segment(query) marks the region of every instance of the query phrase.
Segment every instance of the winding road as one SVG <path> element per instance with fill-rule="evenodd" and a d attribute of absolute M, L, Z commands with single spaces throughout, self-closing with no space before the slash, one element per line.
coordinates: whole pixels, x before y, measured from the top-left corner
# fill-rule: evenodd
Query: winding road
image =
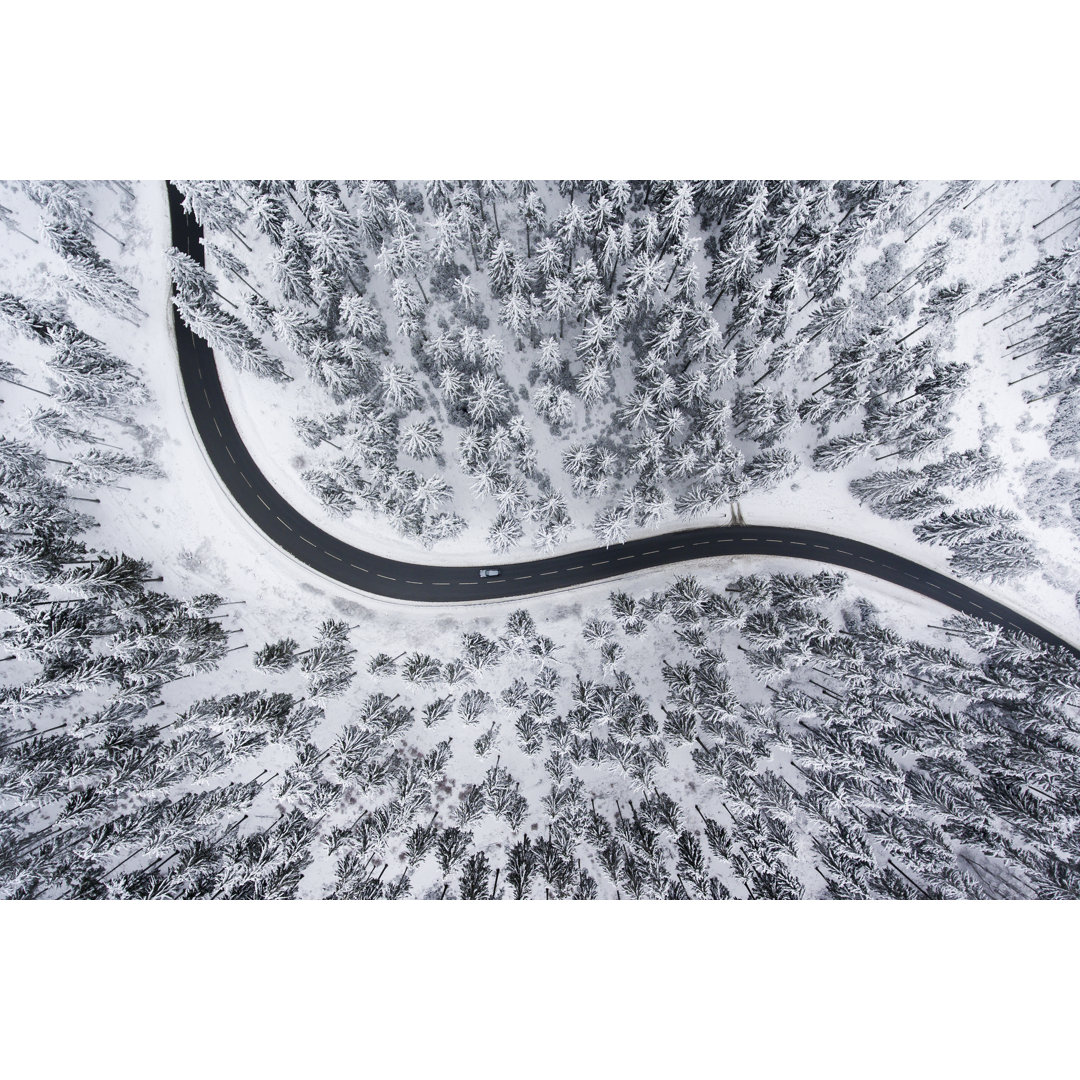
<path fill-rule="evenodd" d="M 1009 607 L 952 578 L 880 548 L 836 535 L 795 528 L 745 525 L 700 528 L 661 533 L 620 544 L 527 561 L 499 564 L 500 576 L 480 579 L 480 566 L 441 566 L 399 561 L 359 549 L 317 527 L 284 500 L 255 464 L 236 428 L 218 374 L 214 353 L 206 342 L 192 333 L 173 309 L 181 376 L 191 417 L 214 469 L 240 509 L 274 544 L 314 570 L 345 585 L 385 598 L 430 604 L 451 604 L 528 596 L 616 578 L 635 571 L 719 556 L 752 555 L 784 556 L 860 571 L 902 586 L 957 610 L 1032 636 L 1080 656 L 1080 649 Z M 168 188 L 173 245 L 204 266 L 201 227 L 183 209 L 180 193 L 171 183 Z"/>

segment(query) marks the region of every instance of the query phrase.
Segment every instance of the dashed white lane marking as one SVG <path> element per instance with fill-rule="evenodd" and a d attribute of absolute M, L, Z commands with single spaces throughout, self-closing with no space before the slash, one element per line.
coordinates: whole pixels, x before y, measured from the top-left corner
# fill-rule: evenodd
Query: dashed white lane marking
<path fill-rule="evenodd" d="M 533 575 L 525 575 L 519 576 L 514 578 L 515 581 L 530 580 Z"/>
<path fill-rule="evenodd" d="M 385 580 L 397 582 L 395 577 L 392 577 L 379 573 L 378 572 L 377 576 Z"/>
<path fill-rule="evenodd" d="M 962 599 L 961 595 L 949 590 L 949 595 L 954 597 L 958 599 Z"/>
<path fill-rule="evenodd" d="M 261 494 L 257 493 L 257 497 L 262 504 L 263 504 L 265 508 L 269 510 L 271 509 L 264 499 L 262 498 Z"/>
<path fill-rule="evenodd" d="M 435 586 L 448 586 L 452 583 L 448 582 L 431 582 Z"/>
<path fill-rule="evenodd" d="M 845 550 L 837 549 L 838 554 L 846 556 L 853 557 L 853 553 Z"/>
<path fill-rule="evenodd" d="M 340 562 L 343 561 L 340 557 L 331 552 L 328 551 L 324 553 Z"/>
<path fill-rule="evenodd" d="M 475 581 L 466 581 L 456 583 L 461 586 L 475 585 L 479 583 Z"/>
<path fill-rule="evenodd" d="M 204 396 L 206 400 L 208 407 L 212 407 L 206 388 L 204 386 Z"/>
<path fill-rule="evenodd" d="M 861 555 L 859 557 L 860 560 L 865 562 L 874 563 L 875 560 L 867 556 Z"/>
<path fill-rule="evenodd" d="M 554 575 L 558 573 L 558 571 L 553 570 L 551 571 L 543 572 L 538 576 L 550 576 Z"/>
<path fill-rule="evenodd" d="M 974 602 L 971 602 L 971 606 L 977 609 L 978 610 L 984 610 L 982 606 L 982 605 L 979 604 Z"/>
<path fill-rule="evenodd" d="M 686 546 L 683 544 L 671 546 L 668 550 L 670 551 L 674 551 L 683 549 Z"/>
<path fill-rule="evenodd" d="M 367 568 L 358 564 L 355 564 L 350 562 L 349 565 L 354 568 L 359 569 L 365 573 L 369 572 Z"/>
<path fill-rule="evenodd" d="M 818 550 L 828 551 L 830 549 L 826 545 L 814 544 L 813 547 Z"/>
<path fill-rule="evenodd" d="M 783 541 L 779 539 L 773 538 L 765 538 L 765 542 L 776 543 L 783 543 Z"/>
<path fill-rule="evenodd" d="M 407 584 L 417 585 L 421 585 L 424 583 L 417 581 L 413 581 L 409 579 L 405 579 Z"/>
<path fill-rule="evenodd" d="M 236 464 L 234 456 L 232 454 L 231 450 L 226 443 L 226 450 L 230 459 L 233 464 Z"/>
<path fill-rule="evenodd" d="M 618 557 L 616 561 L 624 561 L 631 560 L 636 557 L 632 555 Z"/>
<path fill-rule="evenodd" d="M 300 538 L 306 543 L 313 547 L 318 547 L 315 543 L 309 540 L 308 538 L 301 536 Z"/>
<path fill-rule="evenodd" d="M 609 565 L 608 564 L 611 560 L 604 560 L 602 561 L 594 562 L 590 565 L 595 566 Z"/>
<path fill-rule="evenodd" d="M 276 514 L 275 516 L 277 519 L 287 530 L 292 531 L 292 529 L 290 525 L 278 516 Z"/>
<path fill-rule="evenodd" d="M 575 566 L 567 568 L 569 572 L 570 571 L 580 570 L 584 568 L 583 565 L 577 565 L 579 566 Z"/>
<path fill-rule="evenodd" d="M 790 543 L 796 546 L 807 546 L 806 542 L 792 540 Z"/>
<path fill-rule="evenodd" d="M 251 483 L 248 479 L 245 474 L 241 472 L 241 476 L 250 489 L 252 487 Z"/>
<path fill-rule="evenodd" d="M 216 417 L 214 417 L 214 424 L 217 431 L 219 437 L 222 437 L 222 433 L 218 424 Z"/>
<path fill-rule="evenodd" d="M 648 556 L 657 554 L 661 553 L 659 549 L 653 549 L 655 550 L 647 551 L 642 553 L 643 556 Z"/>
<path fill-rule="evenodd" d="M 695 542 L 692 546 L 696 547 L 701 546 L 707 546 L 711 541 L 698 541 L 700 542 Z"/>

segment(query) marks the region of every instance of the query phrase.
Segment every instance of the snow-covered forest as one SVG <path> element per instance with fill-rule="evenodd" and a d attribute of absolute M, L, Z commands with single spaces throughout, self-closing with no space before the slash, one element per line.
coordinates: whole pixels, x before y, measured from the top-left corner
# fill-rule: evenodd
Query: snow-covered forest
<path fill-rule="evenodd" d="M 302 642 L 287 637 L 261 645 L 239 691 L 201 697 L 197 684 L 166 706 L 167 686 L 216 667 L 226 650 L 221 597 L 200 596 L 184 604 L 146 588 L 145 567 L 104 560 L 90 571 L 53 578 L 80 599 L 41 604 L 26 590 L 10 608 L 23 627 L 8 639 L 18 659 L 41 663 L 41 675 L 8 691 L 5 707 L 23 716 L 72 717 L 37 733 L 6 729 L 2 790 L 17 806 L 4 815 L 4 887 L 8 896 L 142 897 L 527 898 L 1075 897 L 1078 892 L 1076 718 L 1080 681 L 1075 659 L 960 616 L 945 620 L 948 647 L 898 633 L 838 574 L 758 573 L 731 579 L 717 592 L 688 575 L 648 594 L 617 591 L 581 622 L 576 611 L 539 625 L 525 608 L 461 633 L 446 651 L 358 654 L 346 622 L 328 617 Z M 106 641 L 108 658 L 94 656 L 95 639 Z"/>
<path fill-rule="evenodd" d="M 1080 891 L 1080 671 L 1074 655 L 852 574 L 769 558 L 716 559 L 528 602 L 421 612 L 385 605 L 302 571 L 246 527 L 217 488 L 183 409 L 169 305 L 214 348 L 238 424 L 259 464 L 289 498 L 359 546 L 448 560 L 472 553 L 503 559 L 619 540 L 693 520 L 815 524 L 891 547 L 1006 597 L 1076 639 L 1080 533 L 1080 256 L 1075 245 L 1080 186 L 1067 182 L 363 181 L 177 183 L 205 232 L 206 269 L 172 247 L 163 185 L 143 183 L 12 182 L 0 189 L 0 590 L 0 894 L 5 897 L 342 898 L 1074 898 Z"/>
<path fill-rule="evenodd" d="M 246 436 L 276 479 L 340 535 L 445 558 L 553 551 L 568 543 L 607 543 L 682 521 L 723 520 L 737 504 L 758 521 L 781 502 L 805 503 L 804 515 L 850 520 L 855 531 L 900 537 L 910 548 L 973 581 L 1019 582 L 1040 572 L 1049 588 L 1071 598 L 1079 589 L 1080 521 L 1059 494 L 1074 485 L 1080 434 L 1077 410 L 1075 210 L 1080 189 L 1071 184 L 856 182 L 523 181 L 317 182 L 180 182 L 187 203 L 207 232 L 207 274 L 177 251 L 170 256 L 181 314 L 244 374 L 230 383 Z M 1046 527 L 1055 530 L 1049 550 L 1037 542 Z"/>
<path fill-rule="evenodd" d="M 97 1071 L 188 1077 L 474 1074 L 482 1065 L 524 1080 L 641 1080 L 722 1073 L 760 1080 L 1068 1076 L 1080 889 L 1080 161 L 1075 160 L 1076 14 L 1063 4 L 723 4 L 457 3 L 156 6 L 59 2 L 5 8 L 0 206 L 0 879 L 8 1072 L 41 1080 Z"/>

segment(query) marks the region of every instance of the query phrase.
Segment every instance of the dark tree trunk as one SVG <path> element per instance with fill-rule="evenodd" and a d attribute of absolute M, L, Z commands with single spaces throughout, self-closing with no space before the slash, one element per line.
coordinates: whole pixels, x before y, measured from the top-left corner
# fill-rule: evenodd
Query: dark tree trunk
<path fill-rule="evenodd" d="M 1077 196 L 1060 207 L 1055 212 L 1033 225 L 1031 229 L 1036 229 L 1080 200 L 1080 196 Z"/>
<path fill-rule="evenodd" d="M 1034 317 L 1038 313 L 1033 311 L 1029 314 L 1003 327 L 1002 332 L 1004 333 L 1013 327 Z"/>
<path fill-rule="evenodd" d="M 929 899 L 929 894 L 911 878 L 894 862 L 890 857 L 887 861 L 889 865 L 923 895 L 923 897 Z"/>
<path fill-rule="evenodd" d="M 125 243 L 111 233 L 93 219 L 92 212 L 89 217 L 89 221 L 91 225 L 112 239 L 119 245 L 122 250 L 126 247 Z"/>
<path fill-rule="evenodd" d="M 241 234 L 236 230 L 230 226 L 227 226 L 227 230 L 236 238 L 250 254 L 253 250 L 247 243 Z"/>
<path fill-rule="evenodd" d="M 34 393 L 51 398 L 52 394 L 26 385 L 0 375 L 0 381 L 6 382 Z"/>
<path fill-rule="evenodd" d="M 284 187 L 287 195 L 299 211 L 307 222 L 309 226 L 313 227 L 313 224 L 310 218 L 304 209 L 300 205 L 292 193 L 290 187 L 286 184 Z"/>
<path fill-rule="evenodd" d="M 233 275 L 245 285 L 248 289 L 265 302 L 269 303 L 264 296 L 247 281 L 243 276 L 232 270 Z"/>
<path fill-rule="evenodd" d="M 896 342 L 897 345 L 905 341 L 916 333 L 922 329 L 928 324 L 923 323 L 918 326 L 912 331 L 908 334 L 903 337 Z"/>
<path fill-rule="evenodd" d="M 989 325 L 1001 318 L 1005 317 L 1023 306 L 1030 301 L 1026 299 L 1010 308 L 1000 314 L 992 319 L 987 321 L 982 324 L 984 327 Z"/>
<path fill-rule="evenodd" d="M 1062 231 L 1080 222 L 1080 216 L 1077 216 L 1064 225 L 1043 237 L 1039 238 L 1040 242 L 1045 242 Z"/>
<path fill-rule="evenodd" d="M 1012 386 L 1044 373 L 1054 370 L 1054 365 L 1041 368 L 1036 371 L 1017 379 L 1008 382 L 1007 385 Z"/>

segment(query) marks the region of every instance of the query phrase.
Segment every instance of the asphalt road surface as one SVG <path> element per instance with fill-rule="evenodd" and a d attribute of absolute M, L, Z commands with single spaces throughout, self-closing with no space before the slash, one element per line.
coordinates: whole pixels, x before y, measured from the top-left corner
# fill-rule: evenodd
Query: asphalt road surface
<path fill-rule="evenodd" d="M 273 543 L 313 569 L 344 584 L 378 596 L 430 604 L 506 599 L 616 579 L 631 572 L 720 556 L 755 555 L 784 556 L 861 571 L 902 586 L 963 612 L 1032 636 L 1080 655 L 1080 650 L 1037 623 L 964 584 L 893 553 L 845 537 L 795 528 L 745 525 L 690 529 L 662 533 L 616 545 L 514 563 L 496 563 L 500 576 L 480 579 L 480 566 L 437 566 L 394 560 L 356 548 L 318 528 L 285 501 L 257 467 L 235 427 L 219 378 L 214 353 L 204 340 L 193 335 L 174 311 L 180 368 L 190 410 L 199 435 L 220 478 L 244 513 Z M 168 184 L 173 244 L 204 266 L 201 229 L 192 215 L 184 214 L 180 192 Z"/>

